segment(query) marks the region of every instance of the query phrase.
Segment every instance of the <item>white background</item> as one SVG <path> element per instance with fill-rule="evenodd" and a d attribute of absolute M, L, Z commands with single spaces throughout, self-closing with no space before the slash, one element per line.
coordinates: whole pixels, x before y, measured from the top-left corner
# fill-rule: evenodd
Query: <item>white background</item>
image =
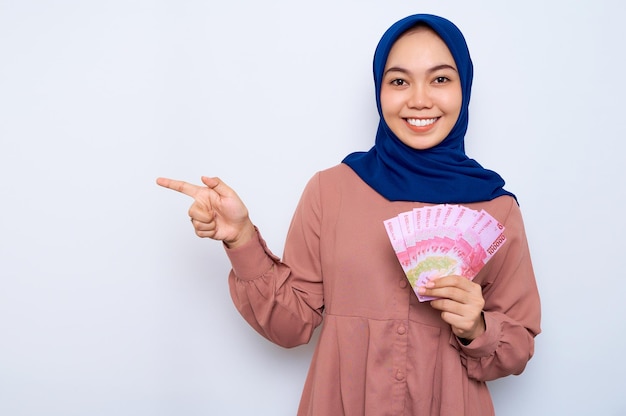
<path fill-rule="evenodd" d="M 468 154 L 502 175 L 521 203 L 543 303 L 543 333 L 537 338 L 536 354 L 523 375 L 490 383 L 498 415 L 626 415 L 624 342 L 626 309 L 623 242 L 625 195 L 625 69 L 626 6 L 619 0 L 501 2 L 497 1 L 318 0 L 314 2 L 285 1 L 148 0 L 72 1 L 0 0 L 0 415 L 88 415 L 294 415 L 314 345 L 287 350 L 270 344 L 248 327 L 232 305 L 225 280 L 230 266 L 219 242 L 197 239 L 187 218 L 188 198 L 155 186 L 155 177 L 167 176 L 198 183 L 200 175 L 218 175 L 238 191 L 274 252 L 280 255 L 288 223 L 304 185 L 314 172 L 337 164 L 347 153 L 371 147 L 377 123 L 370 64 L 378 38 L 389 25 L 406 15 L 422 11 L 442 15 L 457 23 L 466 36 L 476 66 L 467 145 Z"/>

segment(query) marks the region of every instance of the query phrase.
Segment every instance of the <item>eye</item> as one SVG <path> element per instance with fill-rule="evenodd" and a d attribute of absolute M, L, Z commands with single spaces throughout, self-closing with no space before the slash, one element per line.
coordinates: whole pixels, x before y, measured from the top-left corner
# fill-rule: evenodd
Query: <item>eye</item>
<path fill-rule="evenodd" d="M 442 84 L 450 81 L 450 79 L 444 76 L 439 76 L 434 79 L 434 83 L 438 84 Z"/>
<path fill-rule="evenodd" d="M 407 85 L 407 82 L 405 80 L 401 79 L 394 79 L 390 81 L 390 84 L 396 86 L 403 86 Z"/>

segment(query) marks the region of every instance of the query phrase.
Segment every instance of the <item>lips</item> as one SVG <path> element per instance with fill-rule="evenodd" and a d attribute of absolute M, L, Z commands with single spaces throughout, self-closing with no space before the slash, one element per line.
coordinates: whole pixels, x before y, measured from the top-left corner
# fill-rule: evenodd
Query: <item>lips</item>
<path fill-rule="evenodd" d="M 406 120 L 408 124 L 412 126 L 419 127 L 423 127 L 428 126 L 434 124 L 437 120 L 438 118 L 419 119 L 417 118 L 407 118 Z"/>

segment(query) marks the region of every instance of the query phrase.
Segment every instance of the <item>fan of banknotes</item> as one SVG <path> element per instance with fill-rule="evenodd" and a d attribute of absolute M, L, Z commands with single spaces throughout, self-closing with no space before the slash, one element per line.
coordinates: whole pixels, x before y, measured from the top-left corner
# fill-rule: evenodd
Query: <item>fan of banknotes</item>
<path fill-rule="evenodd" d="M 461 205 L 443 204 L 416 208 L 384 221 L 385 228 L 397 257 L 411 285 L 415 291 L 429 281 L 443 276 L 458 275 L 473 279 L 481 269 L 506 241 L 504 233 L 505 227 L 484 210 L 477 211 Z M 426 301 L 435 299 L 417 294 L 419 301 Z"/>

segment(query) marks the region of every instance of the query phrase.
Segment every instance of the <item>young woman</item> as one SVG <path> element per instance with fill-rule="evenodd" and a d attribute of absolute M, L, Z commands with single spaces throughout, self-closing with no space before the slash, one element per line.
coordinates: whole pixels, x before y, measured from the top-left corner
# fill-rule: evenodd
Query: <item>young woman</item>
<path fill-rule="evenodd" d="M 291 223 L 282 260 L 273 255 L 248 217 L 247 209 L 233 190 L 217 178 L 202 177 L 203 187 L 159 177 L 158 184 L 195 198 L 189 213 L 197 235 L 223 241 L 232 266 L 229 281 L 233 301 L 244 318 L 263 336 L 286 348 L 309 342 L 316 327 L 325 321 L 303 391 L 298 415 L 489 415 L 495 413 L 485 381 L 522 372 L 534 351 L 534 338 L 540 331 L 540 304 L 521 214 L 515 196 L 503 189 L 504 181 L 497 173 L 485 169 L 465 155 L 464 144 L 473 71 L 469 53 L 462 33 L 450 21 L 433 15 L 414 15 L 396 22 L 383 36 L 375 53 L 374 66 L 377 106 L 381 117 L 374 147 L 368 152 L 352 153 L 341 164 L 317 173 L 306 186 Z M 472 280 L 460 275 L 444 276 L 412 289 L 394 251 L 382 223 L 387 219 L 415 208 L 445 203 L 459 204 L 477 211 L 484 210 L 505 227 L 506 242 Z M 419 302 L 417 295 L 437 298 L 429 302 Z"/>

